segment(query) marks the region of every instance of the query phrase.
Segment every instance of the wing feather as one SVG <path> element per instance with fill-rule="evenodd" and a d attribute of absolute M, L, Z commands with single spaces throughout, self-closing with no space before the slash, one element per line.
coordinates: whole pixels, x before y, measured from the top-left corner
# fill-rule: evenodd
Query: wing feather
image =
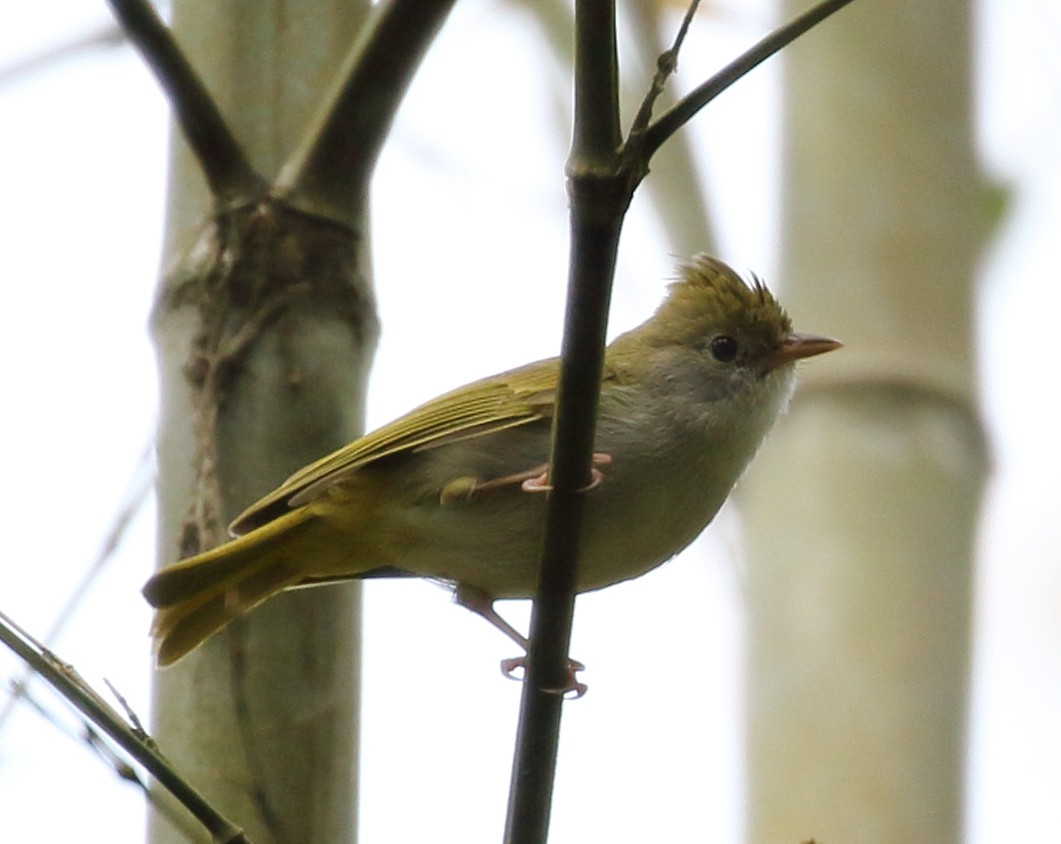
<path fill-rule="evenodd" d="M 438 397 L 296 472 L 275 490 L 248 508 L 229 527 L 234 536 L 243 534 L 271 520 L 291 508 L 307 503 L 329 486 L 346 478 L 366 465 L 387 457 L 423 451 L 551 417 L 555 403 L 557 360 L 553 357 L 484 379 Z"/>

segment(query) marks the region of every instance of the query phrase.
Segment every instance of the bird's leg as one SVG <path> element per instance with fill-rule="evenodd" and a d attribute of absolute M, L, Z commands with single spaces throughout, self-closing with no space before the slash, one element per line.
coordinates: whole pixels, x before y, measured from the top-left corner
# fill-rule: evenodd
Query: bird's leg
<path fill-rule="evenodd" d="M 480 481 L 475 477 L 463 476 L 452 479 L 443 486 L 439 496 L 440 503 L 444 506 L 469 500 L 475 497 L 516 485 L 541 476 L 548 468 L 548 464 L 540 464 L 525 471 L 485 481 Z"/>
<path fill-rule="evenodd" d="M 526 651 L 529 646 L 528 640 L 517 630 L 496 612 L 493 606 L 494 599 L 486 592 L 478 588 L 464 584 L 458 584 L 455 593 L 455 599 L 456 603 L 470 610 L 483 618 L 502 632 Z"/>
<path fill-rule="evenodd" d="M 526 652 L 529 648 L 529 642 L 524 636 L 496 612 L 493 606 L 494 600 L 488 593 L 475 587 L 459 583 L 455 591 L 455 602 L 483 618 L 519 645 Z M 576 699 L 586 693 L 587 686 L 577 680 L 576 673 L 586 667 L 582 663 L 568 658 L 568 682 L 561 688 L 543 690 L 564 696 L 571 691 Z M 502 660 L 501 665 L 502 672 L 511 679 L 519 679 L 514 673 L 520 668 L 526 669 L 526 655 Z"/>
<path fill-rule="evenodd" d="M 595 489 L 603 483 L 604 475 L 596 466 L 606 466 L 612 463 L 612 455 L 605 453 L 593 453 L 592 458 L 591 479 L 589 484 L 579 491 L 585 492 Z M 525 492 L 548 492 L 553 488 L 548 482 L 548 469 L 546 465 L 545 470 L 534 476 L 522 480 L 521 489 Z"/>
<path fill-rule="evenodd" d="M 439 502 L 445 506 L 469 500 L 474 497 L 493 492 L 517 485 L 526 493 L 549 492 L 552 488 L 548 481 L 549 464 L 540 464 L 529 469 L 501 477 L 483 481 L 471 476 L 461 476 L 448 481 L 439 493 Z M 613 459 L 608 453 L 594 453 L 590 483 L 581 491 L 589 491 L 598 487 L 602 482 L 605 475 L 596 467 L 610 465 Z"/>

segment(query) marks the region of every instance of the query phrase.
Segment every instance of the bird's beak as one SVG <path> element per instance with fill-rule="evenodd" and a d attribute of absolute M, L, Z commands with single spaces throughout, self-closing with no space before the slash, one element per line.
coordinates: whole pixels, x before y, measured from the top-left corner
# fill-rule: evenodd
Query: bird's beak
<path fill-rule="evenodd" d="M 798 333 L 792 333 L 787 336 L 779 347 L 768 355 L 766 368 L 771 369 L 797 360 L 822 354 L 826 352 L 840 348 L 843 344 L 837 340 L 820 336 Z"/>

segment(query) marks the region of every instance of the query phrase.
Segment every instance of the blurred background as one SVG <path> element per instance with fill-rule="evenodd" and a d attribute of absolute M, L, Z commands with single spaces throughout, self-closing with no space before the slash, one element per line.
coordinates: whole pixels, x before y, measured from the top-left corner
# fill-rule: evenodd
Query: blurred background
<path fill-rule="evenodd" d="M 0 565 L 0 607 L 100 688 L 110 680 L 144 719 L 150 710 L 149 611 L 138 592 L 155 559 L 151 450 L 158 391 L 147 323 L 159 267 L 169 135 L 167 104 L 139 58 L 120 38 L 102 1 L 45 0 L 0 8 L 0 351 L 5 379 L 0 504 L 6 541 Z M 1061 783 L 1061 532 L 1056 524 L 1061 495 L 1061 410 L 1052 363 L 1060 298 L 1054 247 L 1061 222 L 1061 10 L 1048 0 L 982 0 L 969 8 L 976 145 L 984 198 L 995 218 L 980 247 L 975 295 L 979 401 L 992 456 L 976 551 L 965 819 L 968 841 L 1041 840 L 1061 823 L 1055 798 Z M 569 77 L 550 49 L 541 15 L 518 3 L 468 0 L 458 4 L 421 69 L 400 112 L 374 180 L 372 252 L 382 326 L 368 400 L 369 428 L 454 385 L 558 351 L 566 280 L 567 218 L 562 167 L 568 143 Z M 588 697 L 566 707 L 553 823 L 554 841 L 740 841 L 744 825 L 742 744 L 746 614 L 742 532 L 736 509 L 730 506 L 681 558 L 644 578 L 580 598 L 571 653 L 587 664 Z M 520 688 L 495 669 L 512 648 L 432 584 L 401 581 L 366 584 L 361 824 L 363 841 L 497 841 L 502 826 Z M 89 831 L 119 843 L 143 839 L 143 795 L 102 763 L 68 708 L 36 681 L 15 704 L 9 690 L 26 681 L 22 664 L 0 651 L 0 808 L 6 841 L 81 840 Z M 694 120 L 685 138 L 700 175 L 719 255 L 738 268 L 756 271 L 786 300 L 781 267 L 781 65 L 776 59 L 747 77 Z M 641 190 L 626 224 L 611 318 L 612 334 L 643 320 L 660 299 L 677 257 L 654 202 Z M 691 31 L 674 84 L 688 90 L 777 23 L 781 11 L 770 2 L 706 4 Z M 627 17 L 622 70 L 635 91 L 646 87 L 652 69 L 640 60 Z M 124 508 L 133 513 L 114 553 L 101 555 Z M 820 310 L 804 331 L 839 333 Z M 525 627 L 526 606 L 508 613 Z"/>

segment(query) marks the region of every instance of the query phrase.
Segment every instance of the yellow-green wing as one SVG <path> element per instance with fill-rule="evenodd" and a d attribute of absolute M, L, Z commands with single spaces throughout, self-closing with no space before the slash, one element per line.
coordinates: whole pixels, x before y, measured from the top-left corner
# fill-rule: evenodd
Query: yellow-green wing
<path fill-rule="evenodd" d="M 298 471 L 275 490 L 251 506 L 232 523 L 230 530 L 233 534 L 242 534 L 271 520 L 284 511 L 312 499 L 321 489 L 349 475 L 365 465 L 385 457 L 424 450 L 550 417 L 553 411 L 557 378 L 557 361 L 554 357 L 481 380 L 438 397 Z"/>

